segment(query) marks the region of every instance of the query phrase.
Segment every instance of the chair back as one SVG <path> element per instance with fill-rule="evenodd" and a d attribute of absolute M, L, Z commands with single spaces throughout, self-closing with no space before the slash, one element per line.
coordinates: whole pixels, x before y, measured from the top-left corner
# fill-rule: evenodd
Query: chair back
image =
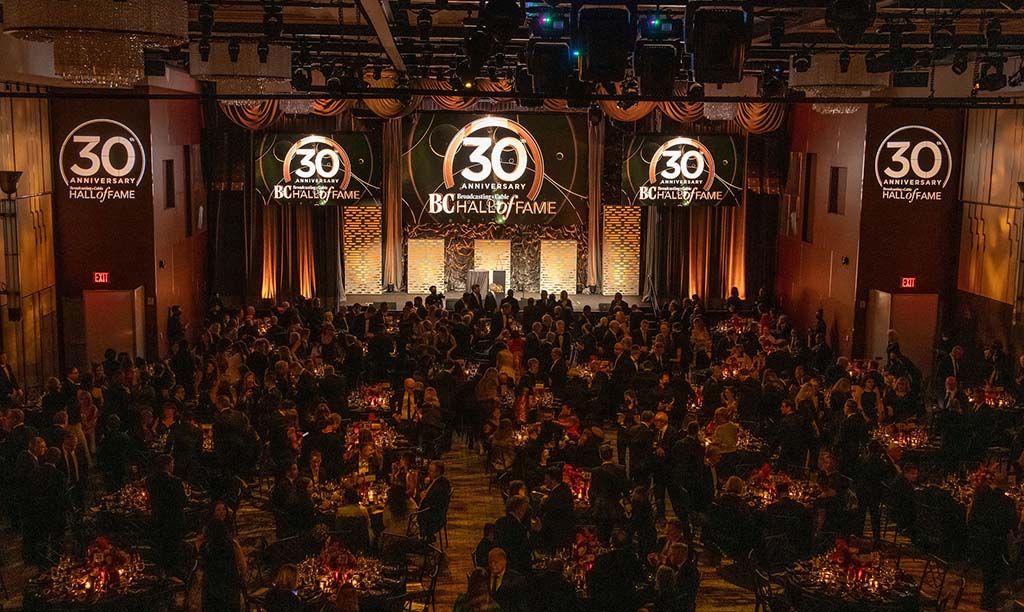
<path fill-rule="evenodd" d="M 946 563 L 934 555 L 929 555 L 925 563 L 918 585 L 921 596 L 926 602 L 933 603 L 937 607 L 940 601 L 943 597 L 943 591 L 945 584 L 948 571 L 948 567 Z"/>
<path fill-rule="evenodd" d="M 336 539 L 340 541 L 350 550 L 361 553 L 367 552 L 370 548 L 369 526 L 366 517 L 346 516 L 344 517 L 336 517 L 335 522 L 335 528 L 331 535 Z"/>

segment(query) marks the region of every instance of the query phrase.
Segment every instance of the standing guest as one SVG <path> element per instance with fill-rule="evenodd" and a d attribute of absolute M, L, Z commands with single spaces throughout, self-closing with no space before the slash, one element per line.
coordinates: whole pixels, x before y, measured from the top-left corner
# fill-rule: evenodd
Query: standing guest
<path fill-rule="evenodd" d="M 557 467 L 550 467 L 545 471 L 544 484 L 548 494 L 541 501 L 539 516 L 541 523 L 540 539 L 550 551 L 562 548 L 571 543 L 575 530 L 574 505 L 572 492 L 562 478 L 562 470 Z"/>
<path fill-rule="evenodd" d="M 121 420 L 115 413 L 106 420 L 106 431 L 101 438 L 97 448 L 97 463 L 104 479 L 104 485 L 108 491 L 114 491 L 119 489 L 124 485 L 128 466 L 131 441 L 128 435 L 121 430 Z"/>
<path fill-rule="evenodd" d="M 203 571 L 202 600 L 202 609 L 221 612 L 241 612 L 244 586 L 244 577 L 246 573 L 246 559 L 241 547 L 231 535 L 227 525 L 220 521 L 212 521 L 205 530 L 200 550 L 200 565 Z"/>
<path fill-rule="evenodd" d="M 614 527 L 620 526 L 625 514 L 622 501 L 629 492 L 629 483 L 625 468 L 613 462 L 613 448 L 609 445 L 602 445 L 599 451 L 602 464 L 591 471 L 591 479 L 589 491 L 589 499 L 599 538 L 607 539 Z"/>
<path fill-rule="evenodd" d="M 40 463 L 33 473 L 31 482 L 32 492 L 25 523 L 24 538 L 24 546 L 32 553 L 27 561 L 41 567 L 48 565 L 50 560 L 60 555 L 63 550 L 63 543 L 66 524 L 66 518 L 69 508 L 67 492 L 67 479 L 57 466 L 61 456 L 60 448 L 48 448 L 43 455 Z"/>
<path fill-rule="evenodd" d="M 88 470 L 83 451 L 79 446 L 77 437 L 73 432 L 67 431 L 60 446 L 61 458 L 57 465 L 60 470 L 65 474 L 70 503 L 77 510 L 84 508 L 85 494 L 88 483 Z"/>
<path fill-rule="evenodd" d="M 149 496 L 152 516 L 151 527 L 154 544 L 154 554 L 159 565 L 170 574 L 175 575 L 182 570 L 179 566 L 179 555 L 183 547 L 185 532 L 185 520 L 184 511 L 187 499 L 182 480 L 174 475 L 174 459 L 170 455 L 162 454 L 155 459 L 155 472 L 145 480 L 145 486 Z"/>
<path fill-rule="evenodd" d="M 27 441 L 26 446 L 18 453 L 14 463 L 13 485 L 14 496 L 13 514 L 21 528 L 23 536 L 23 559 L 29 563 L 38 563 L 40 559 L 40 547 L 45 538 L 45 533 L 39 523 L 38 516 L 33 505 L 38 498 L 34 489 L 39 469 L 47 451 L 46 442 L 40 437 L 36 436 Z M 53 449 L 58 452 L 54 463 L 59 460 L 59 451 Z"/>
<path fill-rule="evenodd" d="M 21 388 L 13 369 L 10 364 L 6 352 L 0 352 L 0 409 L 7 409 L 11 404 L 13 399 L 19 396 L 21 392 Z"/>
<path fill-rule="evenodd" d="M 665 503 L 666 493 L 671 481 L 671 452 L 678 435 L 676 429 L 669 424 L 669 417 L 666 412 L 660 411 L 654 415 L 654 429 L 652 433 L 653 452 L 651 459 L 652 467 L 653 487 L 657 516 L 660 520 L 665 517 Z"/>
<path fill-rule="evenodd" d="M 593 567 L 587 578 L 587 589 L 595 612 L 621 612 L 627 610 L 636 610 L 637 602 L 636 584 L 643 579 L 643 567 L 629 546 L 629 539 L 625 532 L 616 529 L 611 538 L 611 550 L 598 556 L 593 563 Z"/>
<path fill-rule="evenodd" d="M 526 523 L 526 518 L 530 510 L 530 501 L 528 497 L 520 495 L 510 497 L 506 505 L 506 514 L 495 522 L 495 543 L 508 555 L 508 562 L 514 570 L 524 573 L 529 572 L 531 566 L 533 546 L 530 535 L 530 526 Z"/>
<path fill-rule="evenodd" d="M 975 488 L 974 497 L 968 524 L 976 545 L 977 559 L 981 565 L 983 577 L 981 607 L 985 610 L 994 610 L 998 608 L 999 588 L 1003 579 L 1005 567 L 1003 559 L 1008 553 L 1007 536 L 1017 528 L 1019 518 L 1013 500 L 1005 494 L 1002 486 L 993 486 L 986 481 Z"/>

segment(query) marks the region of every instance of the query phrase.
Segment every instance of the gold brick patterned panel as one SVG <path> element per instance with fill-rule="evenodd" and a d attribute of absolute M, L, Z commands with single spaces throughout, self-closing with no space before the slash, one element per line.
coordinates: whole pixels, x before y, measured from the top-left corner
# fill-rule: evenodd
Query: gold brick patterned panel
<path fill-rule="evenodd" d="M 414 294 L 424 294 L 428 292 L 430 286 L 436 286 L 443 294 L 445 287 L 445 239 L 412 239 L 408 240 L 407 257 L 407 292 Z"/>
<path fill-rule="evenodd" d="M 511 240 L 474 240 L 474 270 L 506 271 L 507 275 L 511 276 Z"/>
<path fill-rule="evenodd" d="M 611 206 L 607 205 L 603 207 L 602 280 L 602 295 L 613 295 L 617 292 L 627 295 L 638 295 L 640 282 L 640 254 L 641 208 L 633 206 Z"/>
<path fill-rule="evenodd" d="M 355 206 L 343 208 L 343 251 L 345 274 L 345 289 L 347 294 L 379 294 L 382 289 L 382 226 L 381 208 L 374 206 Z"/>
<path fill-rule="evenodd" d="M 572 240 L 541 240 L 540 245 L 540 288 L 556 295 L 564 290 L 571 294 L 576 293 L 577 281 L 577 242 Z"/>

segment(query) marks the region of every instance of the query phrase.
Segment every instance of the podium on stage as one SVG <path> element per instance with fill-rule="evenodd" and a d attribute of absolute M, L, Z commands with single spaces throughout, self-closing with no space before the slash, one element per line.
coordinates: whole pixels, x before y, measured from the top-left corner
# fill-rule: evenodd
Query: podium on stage
<path fill-rule="evenodd" d="M 507 273 L 503 270 L 470 270 L 467 272 L 465 292 L 469 292 L 471 288 L 474 284 L 479 284 L 484 294 L 493 285 L 497 285 L 496 293 L 500 294 L 504 293 L 507 285 Z"/>

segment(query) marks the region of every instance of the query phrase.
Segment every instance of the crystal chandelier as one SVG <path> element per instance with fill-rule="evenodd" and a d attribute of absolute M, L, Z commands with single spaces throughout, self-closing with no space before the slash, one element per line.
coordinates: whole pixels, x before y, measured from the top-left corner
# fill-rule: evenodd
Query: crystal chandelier
<path fill-rule="evenodd" d="M 289 46 L 280 43 L 258 44 L 255 40 L 241 41 L 209 40 L 209 49 L 201 48 L 205 43 L 192 43 L 190 47 L 190 74 L 197 79 L 216 83 L 218 95 L 237 96 L 252 96 L 292 92 L 291 77 L 291 51 Z M 232 105 L 249 105 L 253 100 L 236 97 L 223 102 Z"/>
<path fill-rule="evenodd" d="M 820 54 L 814 56 L 811 64 L 802 72 L 795 70 L 791 65 L 790 74 L 790 87 L 803 92 L 810 98 L 865 98 L 888 84 L 888 74 L 867 72 L 863 55 Z M 864 105 L 851 102 L 816 102 L 811 105 L 813 110 L 823 115 L 854 114 Z"/>
<path fill-rule="evenodd" d="M 178 45 L 187 41 L 187 0 L 6 0 L 4 7 L 5 32 L 19 38 L 35 41 L 49 41 L 53 43 L 55 73 L 64 80 L 82 86 L 120 88 L 132 87 L 144 77 L 144 51 L 145 47 Z"/>
<path fill-rule="evenodd" d="M 714 97 L 749 97 L 755 95 L 757 90 L 757 84 L 756 79 L 746 78 L 737 83 L 705 84 L 706 97 L 703 106 L 703 115 L 706 119 L 718 121 L 730 121 L 735 118 L 738 107 L 736 102 L 715 102 Z"/>
<path fill-rule="evenodd" d="M 281 99 L 279 102 L 279 107 L 284 114 L 289 115 L 307 115 L 312 114 L 314 101 L 310 99 Z"/>

